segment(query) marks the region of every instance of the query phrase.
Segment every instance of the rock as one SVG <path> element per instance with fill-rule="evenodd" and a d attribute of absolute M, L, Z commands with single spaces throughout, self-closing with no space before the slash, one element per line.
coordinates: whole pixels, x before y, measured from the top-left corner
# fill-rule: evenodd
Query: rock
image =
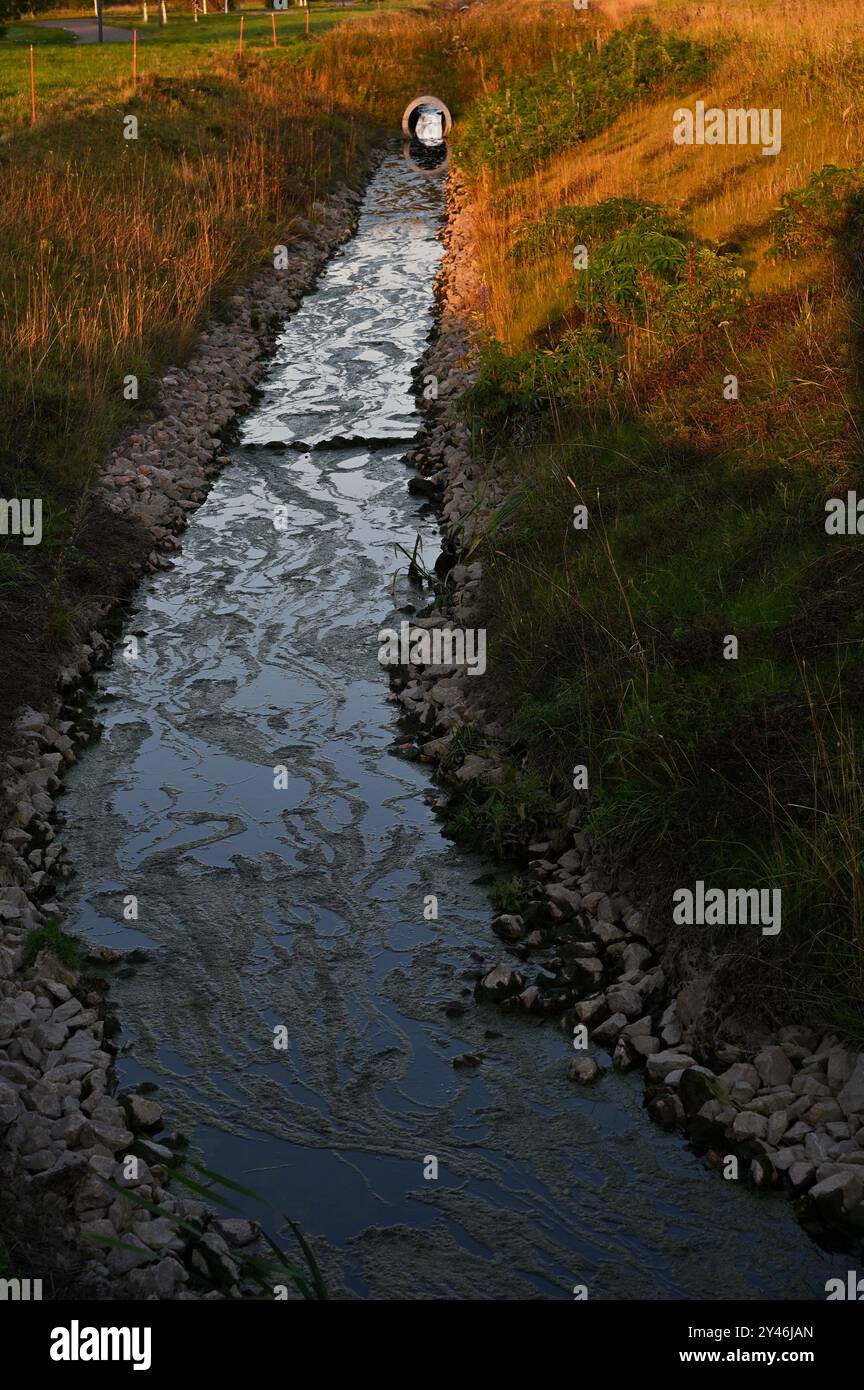
<path fill-rule="evenodd" d="M 837 1174 L 820 1181 L 810 1189 L 808 1200 L 818 1209 L 820 1215 L 827 1220 L 838 1222 L 860 1205 L 864 1191 L 864 1183 L 860 1177 L 851 1172 Z"/>
<path fill-rule="evenodd" d="M 130 1093 L 122 1098 L 122 1103 L 126 1113 L 127 1121 L 132 1130 L 150 1133 L 157 1131 L 162 1125 L 162 1108 L 158 1103 L 136 1093 Z"/>
<path fill-rule="evenodd" d="M 165 1217 L 153 1219 L 143 1217 L 133 1223 L 133 1233 L 152 1250 L 160 1252 L 181 1250 L 184 1244 L 184 1240 L 179 1233 L 175 1225 Z"/>
<path fill-rule="evenodd" d="M 854 1069 L 854 1056 L 841 1047 L 832 1050 L 828 1058 L 826 1071 L 828 1084 L 832 1089 L 836 1090 L 844 1086 L 851 1076 Z"/>
<path fill-rule="evenodd" d="M 604 968 L 599 958 L 592 956 L 576 958 L 569 962 L 567 969 L 567 977 L 579 984 L 583 988 L 595 990 L 601 981 Z"/>
<path fill-rule="evenodd" d="M 639 943 L 628 943 L 622 953 L 622 960 L 627 970 L 642 969 L 650 962 L 652 955 L 651 949 Z"/>
<path fill-rule="evenodd" d="M 514 914 L 502 914 L 493 921 L 492 926 L 493 931 L 502 939 L 509 942 L 515 942 L 521 940 L 525 934 L 525 925 L 524 920 L 521 916 Z"/>
<path fill-rule="evenodd" d="M 499 964 L 484 976 L 477 984 L 474 995 L 479 999 L 497 1002 L 520 993 L 526 988 L 524 978 L 508 964 Z"/>
<path fill-rule="evenodd" d="M 504 780 L 504 769 L 490 758 L 484 758 L 474 754 L 468 754 L 461 768 L 456 771 L 455 778 L 461 782 L 479 781 L 483 785 L 496 785 Z"/>
<path fill-rule="evenodd" d="M 590 920 L 590 932 L 602 946 L 607 947 L 625 940 L 625 934 L 615 925 L 594 920 Z"/>
<path fill-rule="evenodd" d="M 783 1143 L 787 1145 L 796 1145 L 803 1142 L 807 1134 L 811 1133 L 811 1127 L 802 1121 L 798 1120 L 786 1131 L 783 1137 Z"/>
<path fill-rule="evenodd" d="M 62 1023 L 45 1022 L 35 1024 L 31 1030 L 30 1035 L 35 1045 L 43 1052 L 51 1052 L 61 1049 L 66 1039 L 68 1030 Z"/>
<path fill-rule="evenodd" d="M 128 1277 L 127 1283 L 132 1296 L 139 1299 L 172 1299 L 179 1285 L 187 1281 L 188 1276 L 182 1265 L 170 1255 L 150 1267 L 132 1270 Z"/>
<path fill-rule="evenodd" d="M 210 1276 L 217 1283 L 223 1286 L 229 1286 L 236 1281 L 238 1270 L 231 1257 L 227 1244 L 215 1230 L 207 1232 L 197 1244 L 192 1261 L 193 1266 L 200 1272 Z"/>
<path fill-rule="evenodd" d="M 116 1274 L 125 1274 L 139 1266 L 148 1263 L 153 1260 L 154 1254 L 152 1250 L 143 1244 L 139 1238 L 133 1234 L 126 1233 L 122 1237 L 124 1249 L 112 1248 L 107 1259 L 108 1267 Z"/>
<path fill-rule="evenodd" d="M 786 1110 L 777 1110 L 768 1117 L 766 1138 L 768 1143 L 777 1147 L 786 1131 L 788 1123 L 788 1115 Z"/>
<path fill-rule="evenodd" d="M 830 1097 L 830 1091 L 827 1085 L 812 1075 L 798 1072 L 792 1079 L 791 1086 L 794 1093 L 800 1097 Z"/>
<path fill-rule="evenodd" d="M 543 997 L 539 988 L 537 985 L 530 985 L 515 998 L 518 1000 L 519 1006 L 527 1012 L 535 1012 L 539 1011 L 543 1002 Z"/>
<path fill-rule="evenodd" d="M 452 1066 L 456 1069 L 475 1069 L 481 1066 L 483 1061 L 483 1054 L 477 1054 L 465 1053 L 452 1057 Z"/>
<path fill-rule="evenodd" d="M 858 1058 L 854 1069 L 837 1096 L 837 1100 L 846 1118 L 864 1113 L 864 1054 L 860 1054 Z"/>
<path fill-rule="evenodd" d="M 579 1001 L 574 1005 L 574 1011 L 580 1022 L 590 1025 L 594 1023 L 599 1023 L 609 1014 L 603 994 L 598 994 Z"/>
<path fill-rule="evenodd" d="M 673 1093 L 663 1093 L 653 1097 L 646 1108 L 653 1119 L 666 1128 L 673 1128 L 683 1123 L 685 1115 L 683 1106 L 678 1096 Z"/>
<path fill-rule="evenodd" d="M 806 1111 L 804 1117 L 808 1123 L 816 1128 L 824 1126 L 830 1122 L 835 1123 L 841 1122 L 843 1118 L 843 1112 L 839 1104 L 834 1099 L 823 1098 L 815 1101 L 813 1105 Z"/>
<path fill-rule="evenodd" d="M 765 1188 L 775 1185 L 779 1178 L 771 1156 L 765 1153 L 756 1155 L 751 1161 L 749 1168 L 750 1181 L 758 1188 Z"/>
<path fill-rule="evenodd" d="M 682 1031 L 677 1019 L 677 1007 L 674 1000 L 662 1014 L 660 1022 L 660 1038 L 667 1048 L 675 1049 L 681 1043 Z"/>
<path fill-rule="evenodd" d="M 32 1191 L 72 1189 L 88 1170 L 87 1158 L 82 1154 L 67 1151 L 62 1153 L 50 1167 L 36 1174 L 31 1180 L 30 1187 Z"/>
<path fill-rule="evenodd" d="M 754 1059 L 755 1068 L 763 1084 L 768 1087 L 786 1085 L 791 1081 L 794 1073 L 793 1065 L 781 1046 L 775 1045 L 763 1049 Z"/>
<path fill-rule="evenodd" d="M 735 1086 L 743 1085 L 749 1088 L 754 1095 L 760 1084 L 759 1075 L 755 1067 L 748 1063 L 739 1062 L 734 1064 L 718 1076 L 718 1080 L 724 1089 L 732 1096 Z"/>
<path fill-rule="evenodd" d="M 603 1046 L 608 1048 L 616 1041 L 618 1036 L 627 1023 L 627 1017 L 623 1014 L 615 1014 L 593 1029 L 593 1038 Z"/>
<path fill-rule="evenodd" d="M 735 1117 L 732 1128 L 735 1138 L 740 1140 L 763 1139 L 767 1137 L 768 1123 L 766 1117 L 747 1111 L 741 1111 Z"/>
<path fill-rule="evenodd" d="M 606 1002 L 611 1014 L 624 1013 L 628 1019 L 635 1018 L 641 1014 L 643 1010 L 642 999 L 637 990 L 630 986 L 614 986 L 606 991 Z"/>
<path fill-rule="evenodd" d="M 571 915 L 579 909 L 582 903 L 581 894 L 558 884 L 549 884 L 545 890 L 546 897 L 564 911 L 566 915 Z"/>
<path fill-rule="evenodd" d="M 132 1146 L 132 1152 L 142 1158 L 150 1165 L 160 1165 L 166 1167 L 176 1166 L 179 1160 L 177 1155 L 168 1147 L 153 1140 L 137 1135 Z"/>
<path fill-rule="evenodd" d="M 243 1248 L 253 1243 L 258 1235 L 259 1229 L 253 1221 L 242 1219 L 232 1218 L 230 1219 L 220 1219 L 214 1223 L 215 1228 L 231 1248 Z"/>
<path fill-rule="evenodd" d="M 831 1158 L 831 1140 L 824 1134 L 811 1130 L 804 1138 L 804 1148 L 806 1157 L 813 1163 L 821 1163 Z"/>
<path fill-rule="evenodd" d="M 614 1049 L 612 1059 L 615 1070 L 619 1072 L 625 1072 L 633 1067 L 637 1059 L 637 1054 L 628 1041 L 622 1034 L 618 1039 Z"/>
<path fill-rule="evenodd" d="M 812 1164 L 805 1161 L 797 1161 L 788 1168 L 788 1177 L 790 1184 L 795 1191 L 802 1191 L 811 1185 L 815 1177 L 815 1170 Z"/>
<path fill-rule="evenodd" d="M 725 1096 L 715 1077 L 707 1069 L 694 1065 L 680 1071 L 678 1090 L 687 1117 L 697 1114 L 708 1100 L 713 1099 L 724 1102 Z M 666 1085 L 673 1085 L 672 1078 L 678 1074 L 677 1070 L 666 1074 Z"/>
<path fill-rule="evenodd" d="M 570 1064 L 568 1072 L 569 1079 L 574 1082 L 585 1085 L 593 1084 L 603 1074 L 602 1069 L 594 1058 L 585 1056 L 573 1060 Z"/>
<path fill-rule="evenodd" d="M 696 1065 L 695 1059 L 689 1055 L 668 1049 L 657 1053 L 648 1058 L 646 1066 L 647 1072 L 650 1078 L 655 1081 L 663 1081 L 668 1073 L 677 1070 L 683 1070 Z"/>

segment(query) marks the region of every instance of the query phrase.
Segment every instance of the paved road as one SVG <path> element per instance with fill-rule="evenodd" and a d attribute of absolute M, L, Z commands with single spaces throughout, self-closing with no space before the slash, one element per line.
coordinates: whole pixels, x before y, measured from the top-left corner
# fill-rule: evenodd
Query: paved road
<path fill-rule="evenodd" d="M 35 21 L 46 27 L 63 29 L 72 32 L 80 44 L 98 43 L 98 24 L 95 19 L 79 20 L 51 20 Z M 103 38 L 105 42 L 117 43 L 122 42 L 131 42 L 133 29 L 103 25 Z M 139 31 L 139 42 L 143 36 Z"/>

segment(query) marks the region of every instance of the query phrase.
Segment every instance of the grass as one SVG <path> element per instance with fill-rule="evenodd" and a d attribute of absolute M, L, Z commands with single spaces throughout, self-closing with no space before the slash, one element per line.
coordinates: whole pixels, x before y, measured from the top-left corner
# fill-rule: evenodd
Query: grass
<path fill-rule="evenodd" d="M 496 151 L 482 117 L 502 88 L 493 88 L 468 123 L 458 163 L 468 180 L 484 289 L 475 307 L 482 372 L 467 405 L 488 467 L 508 470 L 519 507 L 483 549 L 492 703 L 524 775 L 560 797 L 576 762 L 591 769 L 586 821 L 658 891 L 661 912 L 671 889 L 697 876 L 730 886 L 783 886 L 783 937 L 744 946 L 751 967 L 785 1003 L 826 1016 L 860 1041 L 864 978 L 861 745 L 864 728 L 864 579 L 859 538 L 825 535 L 825 500 L 863 486 L 861 421 L 862 43 L 852 4 L 839 0 L 812 14 L 778 0 L 759 6 L 727 3 L 645 5 L 635 21 L 626 7 L 596 6 L 584 62 L 556 58 L 547 80 L 575 84 L 573 109 L 590 112 L 590 122 L 550 124 L 539 150 Z M 674 146 L 671 113 L 700 99 L 711 105 L 782 108 L 784 145 L 776 158 L 746 147 Z M 667 85 L 635 91 L 632 66 L 610 89 L 631 94 L 626 101 L 591 102 L 598 52 L 626 64 L 627 35 L 645 34 L 650 20 L 654 43 L 686 57 Z M 589 508 L 589 530 L 573 530 L 575 504 Z M 724 640 L 738 637 L 738 660 L 723 659 Z M 577 243 L 587 247 L 587 267 L 573 269 Z M 698 52 L 704 70 L 690 82 L 688 62 Z"/>
<path fill-rule="evenodd" d="M 24 946 L 24 966 L 30 966 L 42 950 L 47 950 L 66 967 L 77 970 L 80 966 L 80 954 L 74 940 L 64 933 L 56 921 L 52 920 L 30 932 L 26 938 Z"/>
<path fill-rule="evenodd" d="M 29 46 L 33 44 L 37 115 L 40 120 L 62 114 L 71 117 L 120 97 L 132 84 L 132 43 L 77 44 L 73 33 L 49 26 L 53 18 L 93 18 L 92 8 L 46 15 L 45 25 L 22 22 L 9 25 L 0 43 L 0 129 L 7 131 L 30 124 Z M 150 21 L 143 25 L 140 6 L 111 7 L 105 11 L 105 25 L 138 30 L 138 76 L 181 76 L 214 57 L 238 53 L 241 13 L 210 6 L 210 12 L 195 22 L 190 12 L 177 10 L 169 4 L 169 23 L 161 28 L 157 22 L 158 4 L 150 2 Z M 323 35 L 333 27 L 364 20 L 377 13 L 368 0 L 347 7 L 312 2 L 310 13 L 310 35 L 305 35 L 306 9 L 298 6 L 275 12 L 278 46 L 299 56 L 316 47 Z M 271 13 L 262 7 L 243 10 L 243 53 L 273 49 Z M 387 10 L 399 11 L 404 0 L 386 0 Z"/>

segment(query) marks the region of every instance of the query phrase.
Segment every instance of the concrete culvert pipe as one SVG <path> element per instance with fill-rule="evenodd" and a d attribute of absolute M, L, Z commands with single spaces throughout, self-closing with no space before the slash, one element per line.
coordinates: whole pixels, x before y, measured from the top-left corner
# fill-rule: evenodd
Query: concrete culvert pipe
<path fill-rule="evenodd" d="M 422 144 L 431 146 L 441 144 L 448 136 L 452 127 L 452 117 L 445 103 L 435 96 L 423 95 L 411 100 L 402 117 L 402 132 L 405 137 L 418 140 Z"/>

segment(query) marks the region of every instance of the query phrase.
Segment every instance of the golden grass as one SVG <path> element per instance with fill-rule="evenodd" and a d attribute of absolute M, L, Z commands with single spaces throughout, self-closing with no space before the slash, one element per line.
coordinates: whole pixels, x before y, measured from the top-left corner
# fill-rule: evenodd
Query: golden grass
<path fill-rule="evenodd" d="M 626 113 L 602 136 L 560 154 L 503 192 L 488 182 L 476 192 L 476 226 L 484 274 L 489 290 L 484 324 L 497 337 L 518 346 L 556 312 L 563 287 L 573 272 L 569 257 L 540 258 L 516 276 L 505 258 L 518 228 L 568 203 L 593 203 L 621 195 L 655 201 L 684 211 L 698 236 L 718 243 L 747 241 L 747 252 L 756 259 L 750 285 L 756 290 L 786 286 L 809 268 L 781 266 L 763 260 L 765 222 L 786 192 L 799 186 L 826 163 L 853 164 L 864 160 L 864 65 L 860 8 L 854 0 L 830 0 L 817 7 L 803 7 L 784 0 L 766 0 L 758 5 L 730 0 L 694 5 L 646 3 L 634 6 L 615 0 L 601 0 L 602 24 L 615 26 L 646 13 L 662 28 L 732 47 L 702 90 L 683 91 Z M 724 109 L 737 106 L 781 108 L 783 145 L 777 156 L 764 156 L 757 147 L 674 145 L 672 114 L 679 105 L 692 107 L 697 99 Z M 853 62 L 853 45 L 858 42 L 858 58 Z"/>

